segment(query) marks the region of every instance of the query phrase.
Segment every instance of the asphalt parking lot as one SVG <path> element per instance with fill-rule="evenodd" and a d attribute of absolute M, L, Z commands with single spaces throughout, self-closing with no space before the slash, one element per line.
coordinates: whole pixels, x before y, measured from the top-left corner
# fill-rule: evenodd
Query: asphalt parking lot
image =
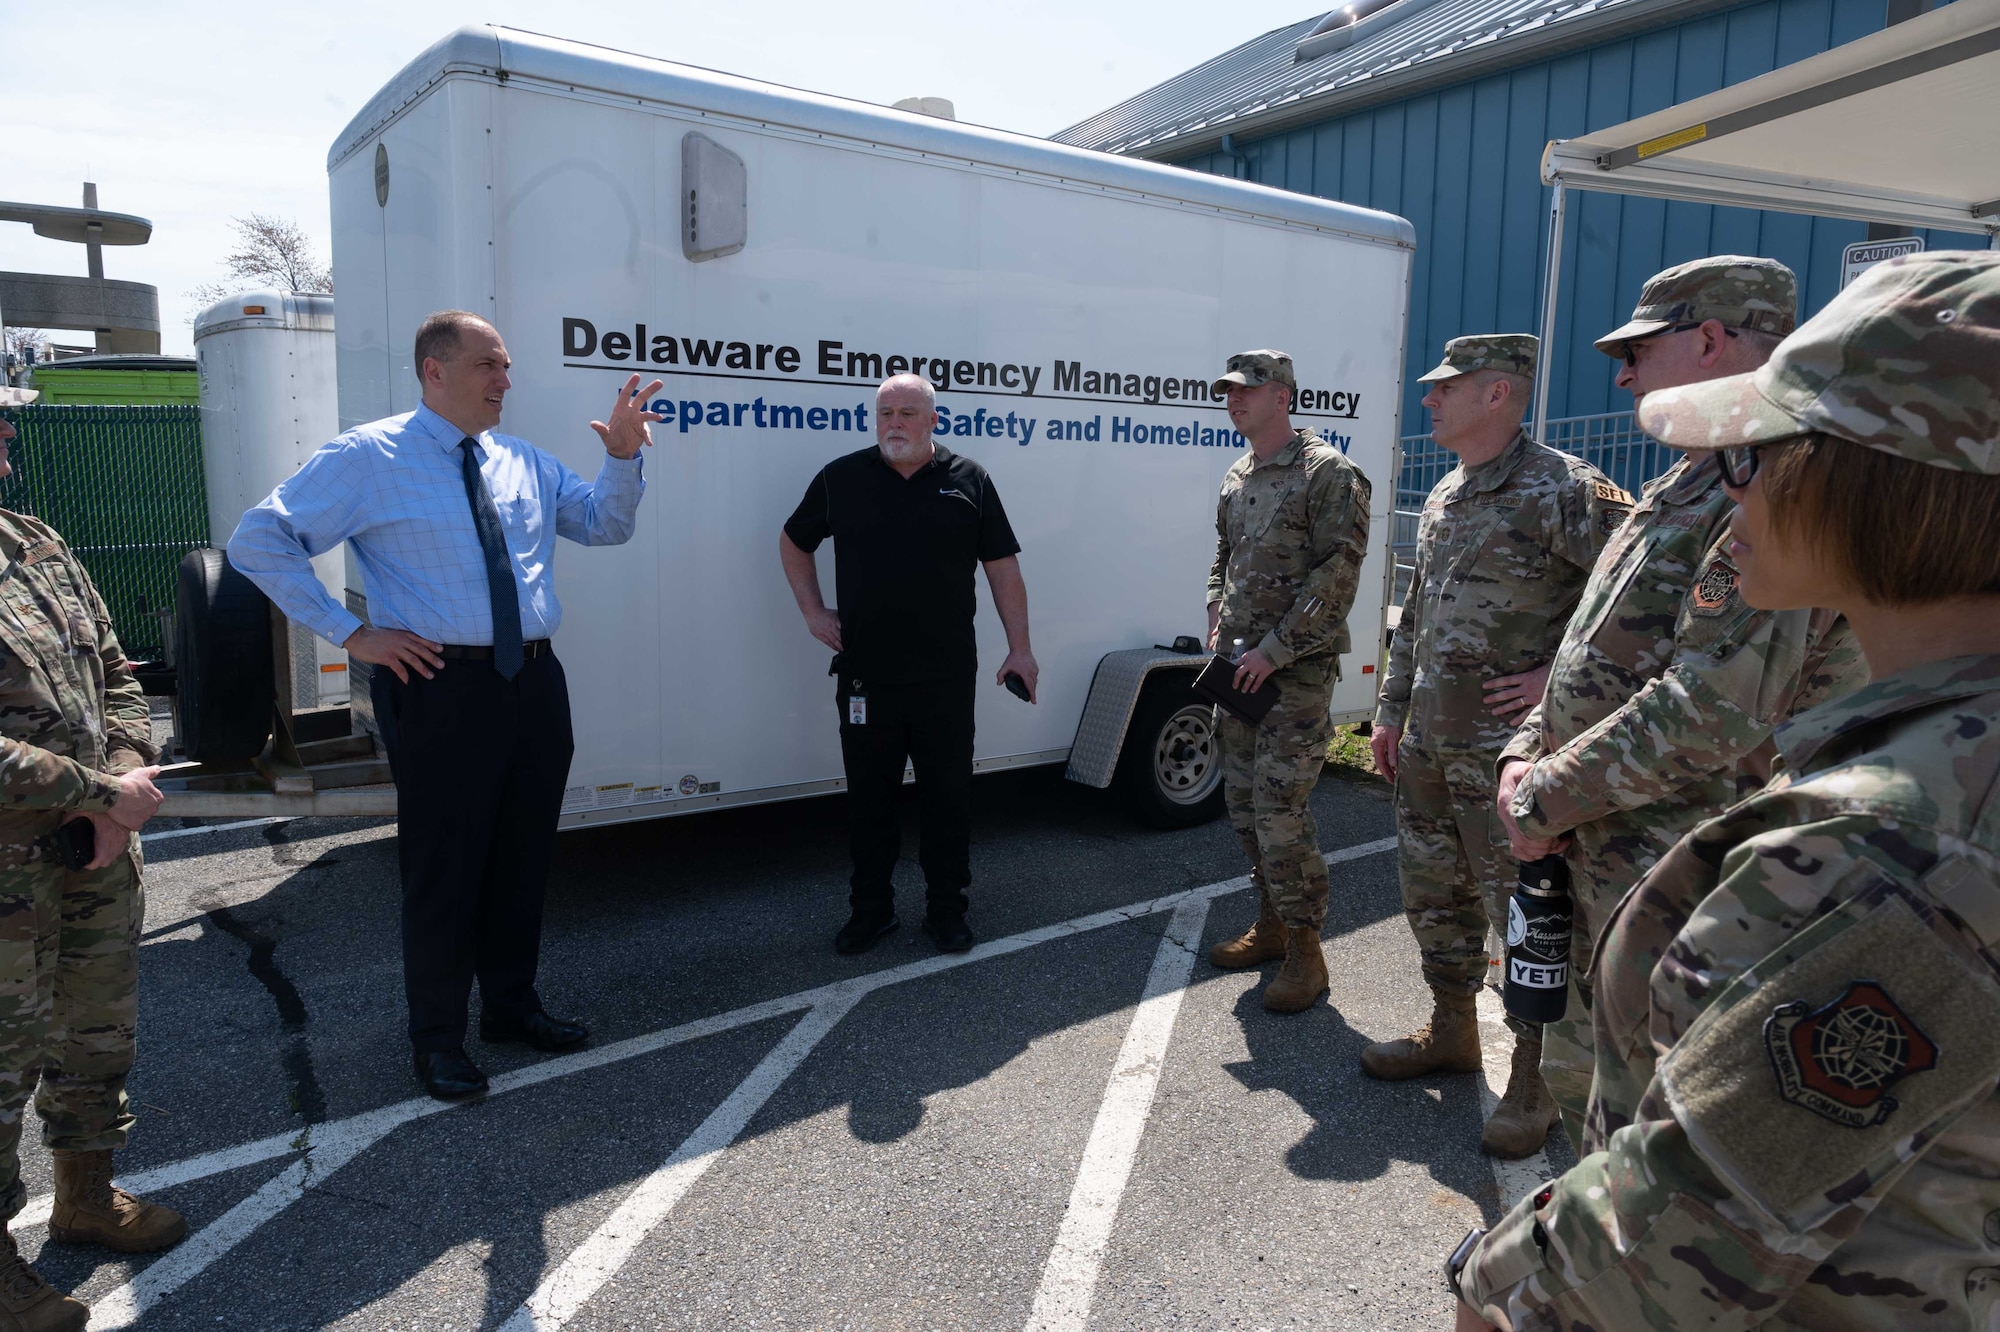
<path fill-rule="evenodd" d="M 1470 1075 L 1379 1085 L 1358 1073 L 1358 1048 L 1421 1021 L 1426 998 L 1396 897 L 1387 788 L 1329 773 L 1314 799 L 1335 888 L 1326 934 L 1334 1003 L 1281 1019 L 1256 1004 L 1256 976 L 1215 972 L 1200 954 L 1254 917 L 1238 845 L 1223 824 L 1168 834 L 1138 828 L 1107 798 L 1040 770 L 979 779 L 972 954 L 940 959 L 916 925 L 923 899 L 913 858 L 898 869 L 905 928 L 865 956 L 836 957 L 829 940 L 845 915 L 845 846 L 839 798 L 565 834 L 551 887 L 541 975 L 546 1003 L 593 1026 L 592 1048 L 562 1057 L 468 1045 L 496 1081 L 484 1102 L 447 1108 L 419 1096 L 403 1039 L 393 824 L 306 819 L 149 841 L 139 1064 L 129 1084 L 139 1119 L 119 1180 L 188 1213 L 191 1238 L 167 1255 L 134 1260 L 43 1244 L 50 1165 L 38 1144 L 25 1149 L 31 1204 L 14 1229 L 48 1277 L 94 1303 L 93 1327 L 297 1329 L 532 1328 L 1449 1328 L 1451 1311 L 1436 1274 L 1444 1252 L 1551 1166 L 1541 1158 L 1497 1172 L 1476 1147 L 1487 1087 Z M 1487 1069 L 1505 1077 L 1497 1040 Z"/>

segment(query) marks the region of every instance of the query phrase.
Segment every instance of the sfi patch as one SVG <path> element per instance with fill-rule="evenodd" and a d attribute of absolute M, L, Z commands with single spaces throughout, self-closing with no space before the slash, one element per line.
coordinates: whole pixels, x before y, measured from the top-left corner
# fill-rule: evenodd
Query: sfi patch
<path fill-rule="evenodd" d="M 1594 496 L 1599 501 L 1627 506 L 1631 506 L 1634 502 L 1633 497 L 1623 489 L 1609 480 L 1599 480 L 1593 483 Z"/>
<path fill-rule="evenodd" d="M 1939 1048 L 1874 980 L 1853 980 L 1839 998 L 1813 1012 L 1803 1000 L 1781 1004 L 1764 1025 L 1764 1045 L 1778 1080 L 1780 1097 L 1846 1128 L 1863 1129 L 1883 1123 L 1900 1105 L 1887 1089 L 1902 1078 L 1937 1067 Z"/>
<path fill-rule="evenodd" d="M 1734 567 L 1718 556 L 1707 565 L 1695 582 L 1691 592 L 1691 609 L 1693 614 L 1707 616 L 1720 615 L 1735 599 L 1739 576 Z"/>

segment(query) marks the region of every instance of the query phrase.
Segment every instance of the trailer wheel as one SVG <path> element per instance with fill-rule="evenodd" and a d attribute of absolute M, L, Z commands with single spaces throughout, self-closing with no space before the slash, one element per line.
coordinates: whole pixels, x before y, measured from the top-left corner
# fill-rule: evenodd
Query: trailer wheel
<path fill-rule="evenodd" d="M 1213 821 L 1223 809 L 1220 737 L 1214 707 L 1194 694 L 1192 674 L 1178 671 L 1153 677 L 1141 695 L 1121 750 L 1113 784 L 1134 815 L 1151 826 L 1168 829 L 1190 827 Z"/>
<path fill-rule="evenodd" d="M 247 760 L 261 753 L 271 732 L 275 694 L 270 602 L 255 585 L 229 564 L 223 550 L 206 548 L 189 552 L 178 570 L 175 635 L 178 718 L 181 745 L 190 759 L 200 762 Z"/>

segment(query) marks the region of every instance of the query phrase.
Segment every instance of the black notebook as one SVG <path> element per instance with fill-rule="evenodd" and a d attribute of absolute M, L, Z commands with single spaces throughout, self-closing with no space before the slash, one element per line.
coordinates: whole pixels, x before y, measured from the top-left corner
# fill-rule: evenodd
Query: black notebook
<path fill-rule="evenodd" d="M 1198 676 L 1193 687 L 1197 695 L 1223 709 L 1239 720 L 1252 725 L 1258 724 L 1276 704 L 1280 695 L 1279 687 L 1268 677 L 1256 691 L 1247 693 L 1234 689 L 1232 682 L 1238 666 L 1222 654 L 1216 654 Z"/>

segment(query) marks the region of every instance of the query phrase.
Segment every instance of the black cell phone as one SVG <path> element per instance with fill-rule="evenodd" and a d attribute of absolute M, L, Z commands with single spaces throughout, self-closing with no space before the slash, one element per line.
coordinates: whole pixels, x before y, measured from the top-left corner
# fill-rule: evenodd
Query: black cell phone
<path fill-rule="evenodd" d="M 1017 697 L 1023 701 L 1032 701 L 1029 689 L 1024 680 L 1018 673 L 1009 672 L 1003 677 L 1003 682 L 1006 688 Z"/>
<path fill-rule="evenodd" d="M 60 825 L 55 836 L 58 853 L 65 868 L 73 872 L 84 870 L 95 856 L 95 824 L 88 818 L 79 818 Z"/>

